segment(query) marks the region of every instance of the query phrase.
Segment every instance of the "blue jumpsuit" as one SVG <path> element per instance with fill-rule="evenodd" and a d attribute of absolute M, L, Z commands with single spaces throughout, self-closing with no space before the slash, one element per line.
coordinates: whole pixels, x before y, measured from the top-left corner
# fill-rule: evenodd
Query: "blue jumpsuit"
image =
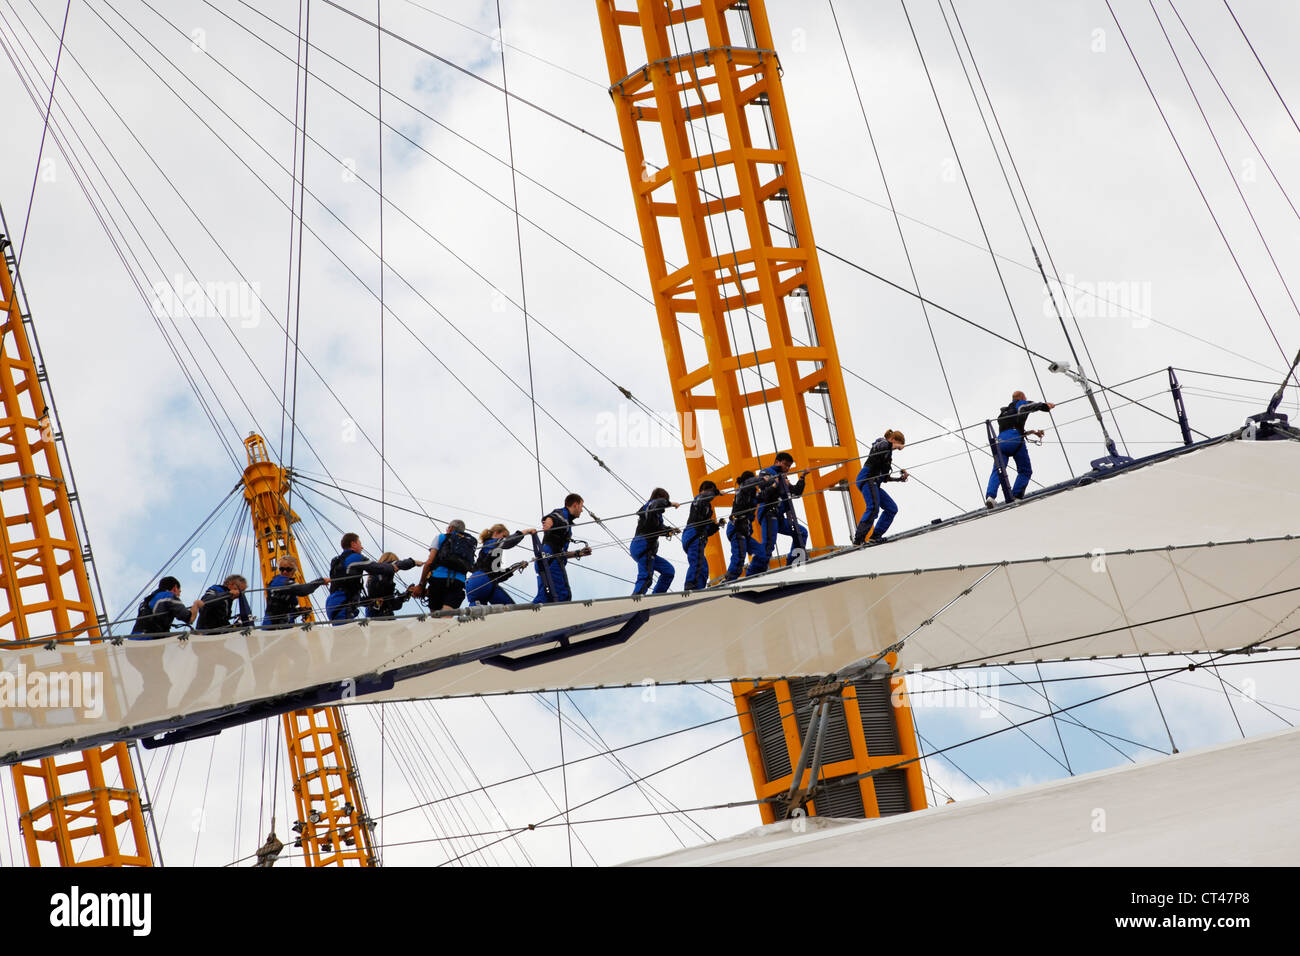
<path fill-rule="evenodd" d="M 666 530 L 663 520 L 663 512 L 671 503 L 666 497 L 648 500 L 638 511 L 638 523 L 636 533 L 628 549 L 637 564 L 637 575 L 633 595 L 645 594 L 654 574 L 659 575 L 652 593 L 665 593 L 675 577 L 675 569 L 671 563 L 658 555 L 658 546 Z"/>
<path fill-rule="evenodd" d="M 181 601 L 169 590 L 156 590 L 141 605 L 139 609 L 145 613 L 139 614 L 132 631 L 133 640 L 135 635 L 158 636 L 166 635 L 169 631 L 173 620 L 188 624 L 192 623 L 190 608 Z"/>
<path fill-rule="evenodd" d="M 806 479 L 804 475 L 792 487 L 778 466 L 774 465 L 761 470 L 757 475 L 769 484 L 760 491 L 756 518 L 759 526 L 761 553 L 754 556 L 746 574 L 755 574 L 766 571 L 777 547 L 778 534 L 790 536 L 792 540 L 790 555 L 792 561 L 796 552 L 804 550 L 807 539 L 807 529 L 796 521 L 792 499 L 802 494 Z"/>
<path fill-rule="evenodd" d="M 474 567 L 467 581 L 467 595 L 470 605 L 509 605 L 515 603 L 501 585 L 510 576 L 502 566 L 505 550 L 516 547 L 523 539 L 523 533 L 517 533 L 501 539 L 491 539 L 483 543 Z"/>
<path fill-rule="evenodd" d="M 1007 461 L 1014 461 L 1016 468 L 1016 477 L 1011 496 L 1015 499 L 1023 498 L 1032 474 L 1032 468 L 1024 436 L 1027 417 L 1032 412 L 1049 410 L 1046 403 L 1031 403 L 1026 400 L 1019 400 L 1001 410 L 998 421 L 1001 430 L 997 438 L 999 451 Z M 995 463 L 987 488 L 986 497 L 996 499 L 1000 483 L 998 471 Z"/>
<path fill-rule="evenodd" d="M 330 592 L 326 602 L 326 614 L 329 621 L 342 622 L 358 617 L 363 596 L 363 573 L 388 570 L 390 566 L 377 562 L 370 562 L 362 552 L 348 551 L 342 553 L 330 563 Z"/>
<path fill-rule="evenodd" d="M 893 445 L 889 440 L 882 437 L 873 443 L 864 464 L 855 481 L 865 501 L 866 509 L 855 531 L 854 544 L 861 544 L 870 537 L 874 540 L 883 540 L 899 509 L 891 496 L 880 486 L 885 482 L 899 479 L 891 477 Z"/>
<path fill-rule="evenodd" d="M 693 499 L 686 528 L 683 533 L 682 545 L 688 559 L 688 565 L 685 582 L 685 590 L 701 590 L 708 586 L 710 574 L 706 553 L 708 539 L 718 531 L 712 501 L 719 492 L 707 489 Z"/>
<path fill-rule="evenodd" d="M 561 507 L 544 516 L 552 519 L 552 528 L 544 533 L 540 550 L 542 559 L 536 562 L 538 590 L 533 603 L 567 602 L 572 598 L 567 575 L 565 554 L 572 537 L 573 518 L 567 508 Z"/>
<path fill-rule="evenodd" d="M 733 502 L 733 508 L 727 527 L 727 533 L 730 543 L 730 561 L 726 575 L 727 580 L 737 580 L 745 571 L 745 562 L 747 557 L 752 560 L 765 553 L 760 542 L 753 537 L 753 523 L 756 506 L 756 490 L 759 479 L 755 478 L 738 486 Z"/>

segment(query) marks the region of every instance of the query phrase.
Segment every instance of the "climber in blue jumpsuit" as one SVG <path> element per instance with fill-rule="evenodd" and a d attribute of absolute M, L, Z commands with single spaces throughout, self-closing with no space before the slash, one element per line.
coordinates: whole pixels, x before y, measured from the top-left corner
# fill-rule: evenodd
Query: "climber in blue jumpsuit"
<path fill-rule="evenodd" d="M 709 585 L 710 573 L 706 552 L 708 539 L 717 532 L 719 528 L 712 502 L 720 493 L 714 481 L 706 480 L 701 483 L 697 496 L 693 499 L 682 539 L 682 546 L 687 555 L 688 563 L 684 589 L 688 591 L 704 589 Z"/>
<path fill-rule="evenodd" d="M 295 583 L 298 569 L 296 560 L 290 555 L 282 555 L 278 560 L 278 572 L 267 585 L 264 617 L 262 623 L 262 628 L 283 627 L 292 624 L 296 618 L 310 613 L 310 608 L 302 607 L 299 598 L 310 595 L 321 586 L 329 583 L 328 578 L 319 578 L 311 582 Z"/>
<path fill-rule="evenodd" d="M 659 544 L 662 539 L 675 533 L 675 529 L 666 527 L 663 518 L 664 511 L 670 507 L 677 508 L 679 504 L 671 501 L 667 491 L 662 488 L 657 488 L 652 491 L 650 499 L 638 509 L 636 531 L 629 547 L 630 555 L 637 563 L 637 575 L 632 594 L 638 595 L 646 593 L 654 576 L 659 575 L 652 592 L 657 594 L 667 592 L 675 576 L 674 566 L 666 559 L 658 555 Z"/>
<path fill-rule="evenodd" d="M 807 477 L 803 474 L 792 486 L 785 474 L 794 467 L 794 459 L 788 452 L 779 452 L 773 465 L 761 470 L 757 476 L 760 480 L 757 496 L 758 500 L 756 519 L 760 532 L 761 554 L 755 555 L 746 574 L 755 574 L 766 571 L 777 547 L 777 534 L 791 536 L 792 544 L 789 559 L 791 563 L 804 551 L 808 533 L 806 528 L 798 523 L 794 509 L 793 499 L 802 495 Z"/>
<path fill-rule="evenodd" d="M 892 476 L 892 452 L 903 448 L 906 442 L 902 433 L 891 429 L 873 443 L 864 464 L 855 481 L 865 501 L 866 509 L 855 531 L 853 541 L 854 545 L 861 545 L 869 539 L 874 543 L 882 542 L 898 511 L 897 505 L 881 485 L 889 481 L 906 481 L 909 476 L 906 469 L 897 477 Z"/>
<path fill-rule="evenodd" d="M 747 557 L 752 560 L 764 552 L 761 543 L 753 537 L 753 525 L 757 503 L 757 491 L 759 480 L 753 472 L 746 470 L 737 478 L 730 519 L 727 526 L 727 533 L 730 543 L 730 561 L 726 574 L 726 581 L 736 580 L 746 572 L 745 563 Z"/>
<path fill-rule="evenodd" d="M 226 577 L 222 584 L 209 587 L 200 598 L 198 616 L 194 626 L 196 630 L 213 631 L 235 627 L 247 627 L 252 625 L 254 620 L 246 595 L 247 581 L 242 575 L 232 574 Z"/>
<path fill-rule="evenodd" d="M 331 561 L 329 570 L 330 592 L 326 602 L 326 613 L 329 620 L 335 622 L 345 622 L 357 617 L 363 600 L 364 584 L 364 574 L 375 570 L 384 571 L 389 567 L 378 562 L 369 562 L 363 553 L 359 534 L 348 532 L 341 539 L 342 552 Z"/>
<path fill-rule="evenodd" d="M 399 559 L 394 552 L 384 552 L 374 564 L 383 566 L 384 570 L 371 570 L 368 575 L 365 593 L 365 606 L 367 618 L 389 619 L 395 617 L 409 599 L 414 597 L 414 585 L 399 591 L 394 579 L 398 572 L 409 570 L 417 566 L 418 562 L 413 558 Z"/>
<path fill-rule="evenodd" d="M 516 572 L 527 566 L 526 561 L 508 567 L 504 566 L 504 552 L 519 545 L 525 537 L 536 533 L 536 529 L 531 528 L 511 534 L 505 525 L 498 523 L 480 534 L 480 551 L 467 582 L 467 595 L 470 605 L 509 605 L 515 603 L 501 585 Z"/>
<path fill-rule="evenodd" d="M 145 598 L 138 607 L 137 618 L 132 630 L 131 635 L 161 636 L 168 633 L 173 620 L 189 625 L 200 606 L 200 602 L 196 601 L 193 606 L 187 606 L 180 599 L 181 586 L 178 578 L 167 576 L 161 579 L 158 587 Z"/>
<path fill-rule="evenodd" d="M 1025 440 L 1026 434 L 1037 434 L 1041 439 L 1043 431 L 1026 431 L 1027 416 L 1032 412 L 1049 411 L 1055 407 L 1055 403 L 1040 402 L 1029 403 L 1023 391 L 1017 391 L 1013 394 L 1011 403 L 1000 410 L 998 418 L 999 433 L 997 437 L 999 451 L 1006 461 L 1014 461 L 1017 474 L 1011 493 L 1014 500 L 1023 498 L 1032 473 L 1032 468 Z M 991 509 L 995 504 L 1000 481 L 998 470 L 995 463 L 987 486 L 985 505 Z"/>
<path fill-rule="evenodd" d="M 580 495 L 572 493 L 566 496 L 564 507 L 555 509 L 544 517 L 541 525 L 543 534 L 536 567 L 538 590 L 533 603 L 567 602 L 572 599 L 566 568 L 568 558 L 573 556 L 566 551 L 572 538 L 572 525 L 583 512 L 584 502 Z"/>

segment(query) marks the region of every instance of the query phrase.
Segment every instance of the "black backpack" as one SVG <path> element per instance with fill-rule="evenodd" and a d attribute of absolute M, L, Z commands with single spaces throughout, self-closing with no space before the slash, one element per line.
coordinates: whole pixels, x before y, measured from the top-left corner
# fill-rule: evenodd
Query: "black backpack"
<path fill-rule="evenodd" d="M 462 532 L 447 533 L 438 549 L 436 561 L 438 566 L 447 568 L 456 573 L 466 573 L 472 568 L 475 556 L 476 546 L 475 539 L 469 534 Z"/>
<path fill-rule="evenodd" d="M 154 590 L 140 603 L 137 609 L 137 618 L 132 630 L 132 634 L 154 633 L 160 630 L 158 616 L 153 610 L 151 606 L 154 599 L 165 591 Z"/>
<path fill-rule="evenodd" d="M 1019 417 L 1014 403 L 1000 409 L 998 417 L 998 423 L 999 431 L 1004 431 L 1018 427 L 1018 421 Z"/>

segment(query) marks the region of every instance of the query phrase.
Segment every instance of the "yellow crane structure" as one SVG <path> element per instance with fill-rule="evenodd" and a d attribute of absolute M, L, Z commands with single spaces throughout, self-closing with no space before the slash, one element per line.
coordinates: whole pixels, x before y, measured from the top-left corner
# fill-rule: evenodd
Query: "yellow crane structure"
<path fill-rule="evenodd" d="M 771 455 L 787 450 L 807 473 L 805 503 L 812 551 L 834 548 L 828 493 L 843 494 L 850 520 L 864 505 L 852 483 L 860 460 L 764 0 L 596 0 L 615 107 L 692 487 L 707 479 L 726 489 L 740 472 L 773 464 L 758 455 L 759 421 L 770 432 Z M 822 768 L 826 778 L 864 774 L 919 752 L 902 678 L 894 676 L 892 690 L 884 680 L 860 681 L 838 690 Z M 808 695 L 822 693 L 815 680 L 732 684 L 757 793 L 761 799 L 809 788 L 811 767 L 792 780 L 808 730 Z M 914 763 L 862 779 L 860 788 L 836 787 L 836 806 L 812 804 L 808 812 L 871 816 L 925 807 L 921 767 Z M 704 435 L 721 435 L 723 465 L 709 470 L 703 452 Z M 796 808 L 761 803 L 765 823 Z M 710 541 L 709 562 L 722 567 L 721 535 Z M 693 326 L 704 346 L 682 338 L 682 328 Z M 791 311 L 803 318 L 802 340 L 792 329 Z"/>
<path fill-rule="evenodd" d="M 371 819 L 366 815 L 363 793 L 342 710 L 334 707 L 307 708 L 281 716 L 298 817 L 293 826 L 295 842 L 301 845 L 307 867 L 336 866 L 376 866 Z M 269 585 L 283 556 L 291 556 L 301 568 L 293 526 L 299 520 L 287 501 L 289 482 L 287 471 L 271 459 L 263 437 L 252 433 L 244 442 L 248 463 L 242 477 L 243 492 L 252 516 L 256 548 L 264 587 Z M 312 620 L 311 599 L 302 596 L 298 601 L 305 609 L 305 620 Z"/>
<path fill-rule="evenodd" d="M 58 641 L 100 641 L 108 619 L 97 611 L 88 567 L 94 559 L 86 538 L 61 432 L 57 429 L 47 375 L 26 304 L 10 242 L 0 233 L 4 264 L 0 272 L 0 522 L 0 588 L 5 598 L 0 613 L 0 640 L 26 642 L 45 634 Z M 130 745 L 119 743 L 12 766 L 23 843 L 30 866 L 152 866 L 153 858 Z"/>

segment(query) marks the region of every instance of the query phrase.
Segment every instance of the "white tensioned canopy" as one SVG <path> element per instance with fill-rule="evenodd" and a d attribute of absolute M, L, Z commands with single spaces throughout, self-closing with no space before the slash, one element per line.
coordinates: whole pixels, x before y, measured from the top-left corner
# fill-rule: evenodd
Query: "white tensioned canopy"
<path fill-rule="evenodd" d="M 7 761 L 109 741 L 233 724 L 307 705 L 350 699 L 371 701 L 669 682 L 829 674 L 899 644 L 901 668 L 1134 654 L 1300 646 L 1300 442 L 1225 440 L 1137 466 L 1090 484 L 1042 494 L 1016 506 L 959 519 L 879 546 L 838 554 L 705 592 L 461 612 L 457 615 L 145 641 L 0 649 L 0 758 Z M 81 695 L 54 700 L 32 700 L 40 685 Z M 101 698 L 82 699 L 101 680 Z"/>
<path fill-rule="evenodd" d="M 818 817 L 770 824 L 731 838 L 636 862 L 643 866 L 1049 866 L 1188 866 L 1295 865 L 1300 859 L 1300 829 L 1291 824 L 1300 812 L 1300 728 L 934 807 L 906 814 L 867 820 L 840 820 Z M 1250 793 L 1250 813 L 1241 813 L 1244 790 Z"/>

